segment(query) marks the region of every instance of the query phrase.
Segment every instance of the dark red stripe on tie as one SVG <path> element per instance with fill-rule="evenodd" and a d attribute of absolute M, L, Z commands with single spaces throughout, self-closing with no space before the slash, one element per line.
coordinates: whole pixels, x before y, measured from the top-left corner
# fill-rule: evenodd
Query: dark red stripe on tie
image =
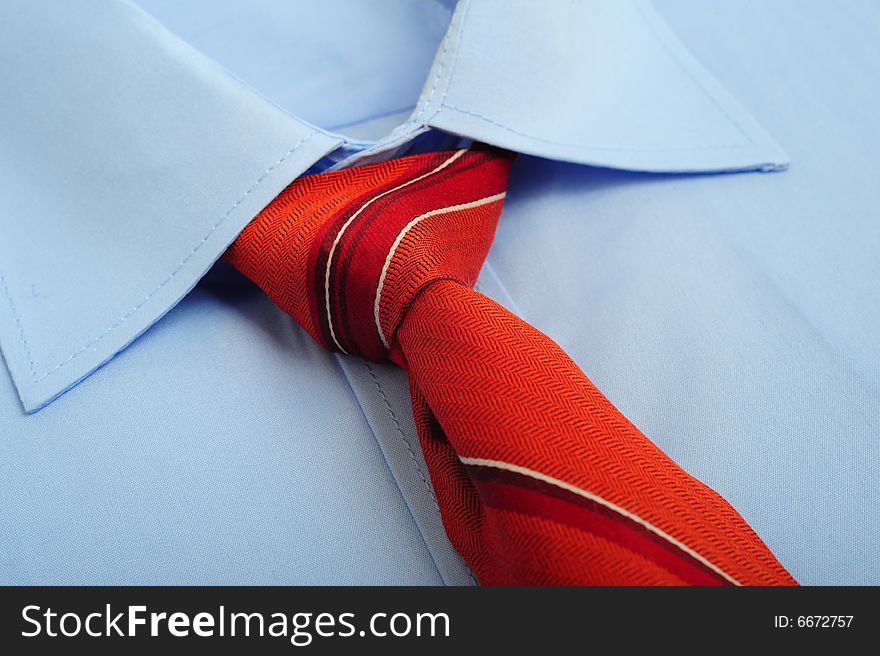
<path fill-rule="evenodd" d="M 732 585 L 729 581 L 667 540 L 627 516 L 613 510 L 607 506 L 558 486 L 524 475 L 491 467 L 466 466 L 466 470 L 474 481 L 482 501 L 490 506 L 541 517 L 601 536 L 647 558 L 689 584 L 703 586 Z"/>

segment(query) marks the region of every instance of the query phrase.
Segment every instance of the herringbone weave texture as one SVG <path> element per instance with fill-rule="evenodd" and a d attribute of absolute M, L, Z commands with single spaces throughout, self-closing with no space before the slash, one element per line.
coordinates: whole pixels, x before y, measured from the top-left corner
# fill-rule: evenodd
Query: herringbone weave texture
<path fill-rule="evenodd" d="M 451 541 L 483 584 L 794 584 L 793 579 L 735 510 L 716 493 L 683 471 L 615 409 L 553 341 L 472 287 L 489 248 L 503 201 L 511 155 L 488 148 L 477 148 L 426 154 L 306 177 L 294 182 L 246 228 L 227 253 L 227 260 L 258 284 L 322 346 L 378 361 L 392 360 L 409 371 L 414 416 L 443 521 Z"/>

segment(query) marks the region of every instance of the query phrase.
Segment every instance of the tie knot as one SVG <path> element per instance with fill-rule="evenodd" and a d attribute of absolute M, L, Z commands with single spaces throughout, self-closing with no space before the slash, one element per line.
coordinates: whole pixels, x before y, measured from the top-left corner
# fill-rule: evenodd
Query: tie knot
<path fill-rule="evenodd" d="M 259 285 L 321 344 L 329 349 L 358 354 L 376 361 L 385 360 L 397 329 L 412 300 L 435 280 L 453 280 L 472 287 L 490 246 L 505 193 L 506 182 L 512 156 L 504 151 L 478 147 L 463 150 L 430 153 L 301 178 L 293 183 L 246 228 L 227 253 L 228 260 Z"/>

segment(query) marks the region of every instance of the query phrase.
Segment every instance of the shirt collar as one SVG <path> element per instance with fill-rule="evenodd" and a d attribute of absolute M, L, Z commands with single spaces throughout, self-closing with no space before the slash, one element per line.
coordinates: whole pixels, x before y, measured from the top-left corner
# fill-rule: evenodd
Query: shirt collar
<path fill-rule="evenodd" d="M 386 156 L 432 128 L 533 155 L 590 165 L 654 172 L 773 170 L 787 165 L 786 155 L 675 38 L 647 2 L 589 2 L 546 5 L 527 1 L 463 0 L 458 3 L 414 111 L 402 125 L 377 142 L 358 142 L 316 127 L 273 105 L 137 8 L 125 2 L 68 4 L 37 1 L 0 7 L 0 53 L 6 89 L 0 105 L 0 205 L 0 346 L 26 411 L 38 409 L 101 366 L 155 323 L 194 286 L 253 216 L 302 172 Z"/>

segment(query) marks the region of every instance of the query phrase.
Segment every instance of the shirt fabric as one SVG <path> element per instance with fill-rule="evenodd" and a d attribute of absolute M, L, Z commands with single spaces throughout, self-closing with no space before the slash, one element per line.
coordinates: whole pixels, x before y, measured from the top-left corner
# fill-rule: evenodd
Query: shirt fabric
<path fill-rule="evenodd" d="M 175 3 L 152 0 L 139 3 L 7 3 L 0 12 L 0 63 L 6 88 L 0 103 L 0 221 L 0 343 L 8 370 L 0 371 L 0 577 L 3 583 L 473 583 L 473 579 L 445 538 L 410 416 L 405 374 L 388 367 L 323 352 L 251 285 L 216 260 L 247 222 L 296 176 L 469 138 L 524 152 L 513 169 L 505 211 L 479 287 L 557 340 L 616 406 L 683 467 L 727 497 L 801 583 L 878 583 L 876 475 L 880 371 L 877 290 L 880 237 L 871 174 L 880 151 L 876 61 L 880 10 L 870 2 L 753 4 L 675 0 L 647 2 L 505 3 L 494 1 L 360 3 Z"/>

